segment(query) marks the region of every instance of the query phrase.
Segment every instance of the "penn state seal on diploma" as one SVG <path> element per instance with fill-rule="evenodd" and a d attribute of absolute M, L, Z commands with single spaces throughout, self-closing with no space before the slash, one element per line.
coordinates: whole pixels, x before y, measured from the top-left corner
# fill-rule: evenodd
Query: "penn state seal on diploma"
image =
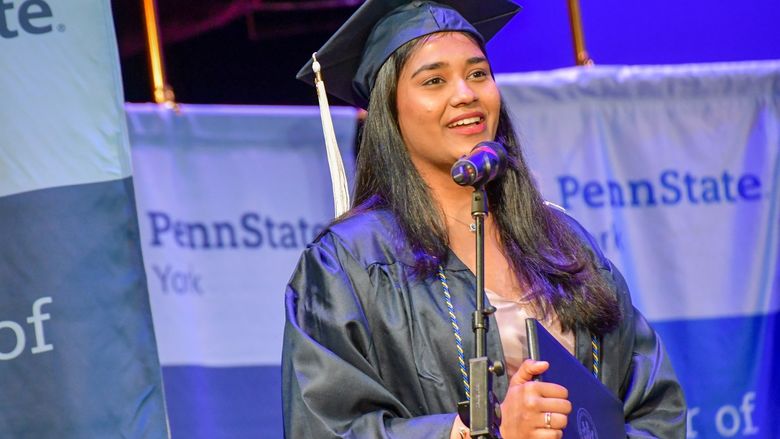
<path fill-rule="evenodd" d="M 598 439 L 598 436 L 595 424 L 589 412 L 584 408 L 580 408 L 577 412 L 577 427 L 580 439 Z"/>

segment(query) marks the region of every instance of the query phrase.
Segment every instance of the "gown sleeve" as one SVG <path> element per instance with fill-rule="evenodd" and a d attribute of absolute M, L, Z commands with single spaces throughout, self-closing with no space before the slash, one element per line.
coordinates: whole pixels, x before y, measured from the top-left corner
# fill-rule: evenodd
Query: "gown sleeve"
<path fill-rule="evenodd" d="M 286 313 L 282 361 L 283 406 L 285 438 L 449 438 L 455 413 L 416 416 L 383 385 L 383 373 L 393 373 L 378 363 L 373 344 L 374 337 L 369 326 L 361 299 L 373 287 L 366 267 L 343 246 L 337 236 L 329 233 L 306 249 L 287 288 L 285 301 Z"/>
<path fill-rule="evenodd" d="M 632 438 L 684 438 L 686 434 L 686 404 L 682 390 L 661 339 L 640 312 L 632 305 L 625 280 L 617 269 L 609 263 L 620 301 L 624 320 L 614 337 L 605 338 L 604 355 L 617 355 L 621 359 L 614 366 L 602 372 L 612 374 L 611 380 L 619 389 L 624 409 L 627 437 Z M 605 367 L 611 362 L 605 361 Z"/>

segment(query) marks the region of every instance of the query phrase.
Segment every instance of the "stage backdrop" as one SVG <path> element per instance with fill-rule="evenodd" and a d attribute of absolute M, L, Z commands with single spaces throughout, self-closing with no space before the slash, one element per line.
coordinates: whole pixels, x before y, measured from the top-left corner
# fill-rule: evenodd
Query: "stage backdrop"
<path fill-rule="evenodd" d="M 778 190 L 780 183 L 780 62 L 744 64 L 629 68 L 598 67 L 498 77 L 504 97 L 509 106 L 544 194 L 586 225 L 628 279 L 636 304 L 661 332 L 691 404 L 689 438 L 777 437 L 780 423 L 773 415 L 779 411 L 778 337 L 780 219 Z M 332 215 L 332 199 L 317 109 L 184 107 L 179 115 L 150 106 L 128 106 L 145 258 L 174 438 L 281 438 L 280 356 L 284 287 L 303 247 Z M 353 110 L 336 111 L 336 127 L 349 169 L 355 126 Z"/>
<path fill-rule="evenodd" d="M 73 439 L 95 438 L 160 439 L 168 437 L 163 390 L 140 248 L 118 58 L 109 0 L 38 0 L 0 3 L 0 241 L 0 438 Z"/>

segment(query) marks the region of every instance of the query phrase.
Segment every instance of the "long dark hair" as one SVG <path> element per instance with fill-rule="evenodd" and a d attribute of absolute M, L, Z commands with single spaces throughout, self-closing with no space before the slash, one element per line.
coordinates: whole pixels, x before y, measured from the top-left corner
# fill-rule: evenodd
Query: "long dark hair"
<path fill-rule="evenodd" d="M 595 259 L 559 213 L 546 206 L 532 178 L 520 148 L 509 115 L 501 103 L 496 139 L 506 147 L 510 160 L 509 169 L 503 178 L 488 185 L 487 190 L 494 220 L 498 226 L 504 253 L 521 283 L 530 287 L 528 297 L 541 309 L 553 307 L 565 331 L 581 325 L 598 334 L 603 334 L 615 328 L 621 319 L 621 313 L 615 296 L 606 280 L 599 273 Z M 396 97 L 398 77 L 404 65 L 416 48 L 425 41 L 425 36 L 403 45 L 384 64 L 378 73 L 370 98 L 368 113 L 362 131 L 357 163 L 356 181 L 353 207 L 342 219 L 370 209 L 387 209 L 393 213 L 404 236 L 405 244 L 410 246 L 415 256 L 415 273 L 425 276 L 433 276 L 439 265 L 448 255 L 448 235 L 439 210 L 430 208 L 436 205 L 426 183 L 414 167 L 402 138 L 398 124 Z"/>

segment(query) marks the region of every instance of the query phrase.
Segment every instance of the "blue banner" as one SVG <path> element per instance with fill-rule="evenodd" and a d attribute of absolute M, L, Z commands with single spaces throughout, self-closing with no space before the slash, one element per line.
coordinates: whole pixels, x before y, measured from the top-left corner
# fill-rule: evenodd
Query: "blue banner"
<path fill-rule="evenodd" d="M 3 4 L 4 20 L 0 29 L 0 96 L 4 96 L 0 111 L 0 366 L 0 438 L 168 438 L 168 431 L 161 376 L 140 248 L 127 134 L 115 40 L 109 2 L 92 0 L 64 1 L 40 0 Z"/>
<path fill-rule="evenodd" d="M 780 61 L 744 63 L 670 66 L 573 68 L 541 73 L 500 75 L 499 84 L 521 135 L 540 188 L 547 199 L 562 206 L 585 225 L 627 278 L 635 305 L 652 321 L 665 343 L 684 388 L 689 406 L 688 438 L 752 437 L 773 438 L 780 436 L 780 398 L 778 319 L 780 302 Z"/>

